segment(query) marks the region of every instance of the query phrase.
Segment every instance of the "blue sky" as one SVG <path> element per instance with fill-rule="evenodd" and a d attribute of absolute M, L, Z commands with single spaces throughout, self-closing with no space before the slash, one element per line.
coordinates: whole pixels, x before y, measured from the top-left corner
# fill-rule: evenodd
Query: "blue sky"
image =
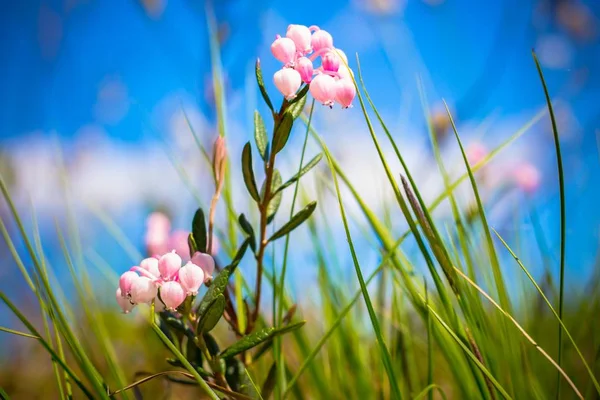
<path fill-rule="evenodd" d="M 233 139 L 242 142 L 250 128 L 250 115 L 259 100 L 251 75 L 255 58 L 260 56 L 267 79 L 279 66 L 270 55 L 269 45 L 277 33 L 284 33 L 289 23 L 317 25 L 331 32 L 337 45 L 350 56 L 359 53 L 366 83 L 374 100 L 399 137 L 416 136 L 405 140 L 425 141 L 426 137 L 415 77 L 422 77 L 430 103 L 438 104 L 443 97 L 450 103 L 468 138 L 472 128 L 491 116 L 492 126 L 484 136 L 491 148 L 510 134 L 502 129 L 523 123 L 544 105 L 544 98 L 530 52 L 533 47 L 539 50 L 550 89 L 561 108 L 568 205 L 568 260 L 577 273 L 589 272 L 598 246 L 600 210 L 596 207 L 600 184 L 597 132 L 600 127 L 599 88 L 600 45 L 598 39 L 600 3 L 584 1 L 594 32 L 582 39 L 560 23 L 554 2 L 509 0 L 490 2 L 446 0 L 437 5 L 418 0 L 268 2 L 270 1 L 219 1 L 215 12 L 225 39 L 221 53 L 228 91 L 228 121 Z M 204 2 L 198 1 L 131 1 L 56 0 L 52 1 L 4 2 L 0 7 L 0 139 L 3 149 L 23 164 L 29 148 L 47 148 L 49 136 L 61 138 L 68 162 L 83 145 L 80 139 L 90 132 L 109 139 L 111 152 L 144 163 L 145 158 L 132 155 L 158 141 L 154 131 L 166 129 L 180 99 L 197 111 L 198 120 L 209 136 L 213 133 L 214 109 L 210 103 L 210 64 Z M 554 255 L 558 248 L 558 194 L 554 151 L 548 122 L 545 118 L 523 141 L 524 153 L 532 158 L 543 174 L 542 188 L 532 200 L 517 196 L 514 204 L 537 207 Z M 130 206 L 115 214 L 134 243 L 139 244 L 145 210 Z M 328 118 L 321 108 L 317 121 L 324 127 L 342 114 L 336 111 Z M 355 121 L 361 121 L 358 106 L 344 114 Z M 391 5 L 391 12 L 373 11 L 374 4 Z M 527 212 L 523 211 L 523 230 L 530 233 Z M 192 210 L 177 217 L 182 226 Z M 148 4 L 158 4 L 157 9 L 149 8 Z"/>

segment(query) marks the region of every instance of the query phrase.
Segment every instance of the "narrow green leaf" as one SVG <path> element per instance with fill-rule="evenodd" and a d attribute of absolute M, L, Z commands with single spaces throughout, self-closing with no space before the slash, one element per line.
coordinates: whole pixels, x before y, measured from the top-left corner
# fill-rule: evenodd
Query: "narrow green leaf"
<path fill-rule="evenodd" d="M 260 202 L 260 198 L 258 192 L 253 170 L 252 163 L 251 147 L 250 142 L 247 142 L 243 149 L 242 156 L 242 169 L 244 181 L 249 192 L 251 196 L 256 202 Z"/>
<path fill-rule="evenodd" d="M 225 298 L 222 294 L 218 294 L 212 301 L 208 306 L 206 310 L 201 316 L 198 323 L 197 332 L 199 333 L 203 333 L 211 331 L 216 325 L 221 318 L 223 314 L 225 308 L 226 302 Z"/>
<path fill-rule="evenodd" d="M 291 114 L 294 120 L 301 114 L 306 104 L 307 99 L 306 95 L 309 89 L 309 85 L 304 85 L 304 86 L 293 100 L 289 102 L 289 106 L 288 110 Z"/>
<path fill-rule="evenodd" d="M 217 355 L 220 353 L 220 349 L 218 344 L 215 338 L 209 333 L 203 333 L 203 338 L 210 355 L 213 356 Z"/>
<path fill-rule="evenodd" d="M 242 258 L 249 244 L 248 238 L 242 244 L 231 263 L 231 264 L 224 268 L 215 278 L 197 307 L 196 312 L 201 320 L 207 311 L 212 307 L 213 303 L 218 296 L 223 294 L 227 287 L 230 275 L 234 272 Z"/>
<path fill-rule="evenodd" d="M 276 189 L 275 192 L 276 193 L 283 191 L 286 188 L 290 186 L 300 179 L 302 176 L 308 172 L 318 164 L 322 158 L 323 154 L 320 153 L 312 159 L 293 176 L 287 181 Z"/>
<path fill-rule="evenodd" d="M 248 235 L 249 243 L 250 248 L 254 251 L 256 251 L 256 242 L 254 230 L 251 225 L 248 221 L 243 213 L 239 215 L 238 221 L 239 223 L 244 232 Z"/>
<path fill-rule="evenodd" d="M 284 236 L 289 233 L 300 225 L 309 218 L 314 211 L 316 207 L 316 200 L 310 203 L 304 208 L 297 213 L 284 225 L 268 239 L 269 242 L 275 240 Z"/>
<path fill-rule="evenodd" d="M 276 383 L 276 371 L 277 373 L 276 365 L 277 364 L 273 363 L 262 386 L 261 393 L 261 395 L 265 398 L 270 398 L 272 392 L 275 387 Z"/>
<path fill-rule="evenodd" d="M 257 58 L 255 65 L 255 73 L 257 82 L 262 96 L 266 104 L 270 109 L 273 112 L 275 112 L 273 105 L 269 97 L 265 87 L 260 64 L 260 59 Z"/>
<path fill-rule="evenodd" d="M 205 216 L 202 209 L 199 207 L 194 216 L 192 223 L 192 230 L 193 240 L 197 250 L 203 253 L 206 253 L 207 239 L 206 227 Z"/>
<path fill-rule="evenodd" d="M 191 363 L 194 368 L 201 367 L 203 362 L 202 353 L 192 337 L 189 337 L 187 341 L 186 350 L 186 356 L 187 360 Z"/>
<path fill-rule="evenodd" d="M 277 329 L 273 327 L 262 329 L 244 337 L 234 344 L 223 351 L 220 356 L 225 359 L 233 357 L 236 355 L 248 350 L 276 336 L 284 334 L 298 329 L 304 325 L 306 321 L 302 321 L 297 323 L 289 325 L 280 329 Z"/>
<path fill-rule="evenodd" d="M 188 245 L 190 252 L 190 254 L 193 254 L 200 250 L 198 248 L 198 247 L 194 238 L 193 233 L 190 233 L 188 237 Z"/>
<path fill-rule="evenodd" d="M 282 193 L 274 191 L 282 184 L 282 179 L 280 173 L 277 169 L 274 169 L 271 184 L 271 193 L 273 193 L 267 207 L 267 222 L 270 223 L 273 219 L 281 203 Z M 262 199 L 263 196 L 264 198 L 266 180 L 262 185 L 260 194 Z"/>
<path fill-rule="evenodd" d="M 285 146 L 289 138 L 293 124 L 294 119 L 293 115 L 289 112 L 285 112 L 274 133 L 273 141 L 272 150 L 275 154 L 279 153 Z"/>
<path fill-rule="evenodd" d="M 563 317 L 564 291 L 565 256 L 566 250 L 566 209 L 564 176 L 562 159 L 560 143 L 558 130 L 552 103 L 543 73 L 535 52 L 532 52 L 533 57 L 537 68 L 545 96 L 550 116 L 557 158 L 557 163 L 559 183 L 560 205 L 560 266 L 559 289 L 559 301 L 558 314 L 561 321 Z M 562 363 L 562 339 L 563 327 L 559 323 L 558 332 L 558 353 L 557 362 L 560 367 Z M 561 381 L 560 374 L 557 378 L 557 398 L 560 398 L 560 387 Z"/>
<path fill-rule="evenodd" d="M 259 153 L 263 160 L 266 160 L 268 156 L 267 151 L 268 144 L 268 140 L 265 125 L 263 120 L 259 112 L 255 110 L 254 117 L 254 132 L 255 140 L 257 147 Z"/>

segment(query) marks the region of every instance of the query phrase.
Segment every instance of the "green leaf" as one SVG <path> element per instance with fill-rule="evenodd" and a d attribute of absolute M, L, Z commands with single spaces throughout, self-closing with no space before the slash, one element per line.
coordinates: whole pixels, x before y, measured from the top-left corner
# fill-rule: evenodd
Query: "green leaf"
<path fill-rule="evenodd" d="M 248 376 L 245 368 L 242 362 L 234 358 L 225 360 L 225 377 L 227 382 L 233 391 L 244 394 L 253 398 L 259 398 L 259 396 Z"/>
<path fill-rule="evenodd" d="M 301 170 L 282 185 L 278 187 L 275 191 L 275 193 L 282 191 L 286 188 L 298 181 L 302 176 L 308 172 L 318 164 L 322 158 L 322 153 L 320 153 L 308 162 L 305 166 L 301 168 Z"/>
<path fill-rule="evenodd" d="M 192 223 L 192 231 L 193 239 L 195 243 L 197 250 L 206 254 L 207 240 L 205 217 L 202 209 L 199 207 L 194 216 Z"/>
<path fill-rule="evenodd" d="M 261 391 L 261 393 L 263 397 L 269 399 L 275 387 L 276 383 L 276 371 L 277 373 L 276 365 L 277 364 L 273 363 L 262 386 Z"/>
<path fill-rule="evenodd" d="M 284 147 L 288 141 L 293 124 L 294 116 L 289 112 L 285 112 L 282 119 L 277 126 L 274 135 L 273 140 L 272 151 L 276 154 L 280 152 Z"/>
<path fill-rule="evenodd" d="M 305 85 L 302 89 L 298 94 L 296 98 L 289 102 L 290 106 L 289 106 L 288 110 L 291 114 L 294 120 L 301 114 L 306 104 L 307 99 L 306 95 L 309 89 L 309 85 Z"/>
<path fill-rule="evenodd" d="M 260 59 L 257 59 L 255 65 L 255 69 L 256 79 L 262 96 L 266 104 L 270 109 L 273 113 L 274 112 L 274 108 L 272 103 L 268 95 L 265 87 L 261 69 L 260 64 Z"/>
<path fill-rule="evenodd" d="M 273 193 L 267 207 L 267 222 L 270 223 L 273 219 L 281 203 L 282 193 L 275 193 L 275 189 L 282 185 L 282 179 L 280 174 L 278 170 L 274 168 L 273 175 L 271 185 L 271 193 Z M 264 183 L 260 193 L 264 196 Z"/>
<path fill-rule="evenodd" d="M 191 363 L 193 367 L 201 367 L 203 362 L 202 355 L 200 350 L 196 344 L 193 337 L 189 337 L 187 341 L 186 352 L 186 356 L 187 360 Z"/>
<path fill-rule="evenodd" d="M 198 251 L 198 248 L 196 242 L 192 233 L 190 233 L 188 237 L 188 245 L 190 252 L 192 255 Z"/>
<path fill-rule="evenodd" d="M 248 239 L 243 242 L 231 263 L 231 264 L 224 268 L 215 278 L 197 307 L 196 312 L 199 318 L 201 320 L 211 307 L 212 307 L 213 303 L 218 296 L 223 294 L 227 287 L 229 278 L 234 271 L 244 255 L 249 243 Z"/>
<path fill-rule="evenodd" d="M 206 310 L 200 318 L 198 323 L 197 332 L 202 333 L 208 332 L 214 328 L 222 316 L 225 308 L 226 302 L 225 298 L 223 294 L 218 294 L 208 306 Z"/>
<path fill-rule="evenodd" d="M 297 213 L 283 226 L 275 233 L 269 238 L 269 242 L 282 237 L 289 233 L 300 225 L 309 218 L 314 211 L 316 207 L 316 200 L 310 203 L 304 208 Z"/>
<path fill-rule="evenodd" d="M 250 142 L 247 142 L 243 149 L 242 156 L 242 169 L 244 181 L 249 192 L 252 197 L 256 202 L 260 202 L 260 198 L 258 192 L 254 175 L 252 166 L 252 162 L 251 147 Z"/>
<path fill-rule="evenodd" d="M 220 356 L 225 359 L 233 357 L 258 345 L 277 336 L 296 330 L 303 326 L 307 321 L 301 321 L 279 329 L 273 327 L 262 329 L 244 337 L 234 344 L 223 351 Z"/>
<path fill-rule="evenodd" d="M 264 161 L 268 156 L 267 147 L 268 149 L 268 140 L 265 125 L 263 120 L 259 112 L 255 110 L 254 117 L 254 134 L 257 147 L 258 151 Z"/>
<path fill-rule="evenodd" d="M 216 341 L 212 335 L 208 333 L 204 333 L 203 338 L 205 342 L 210 355 L 214 356 L 220 353 L 220 349 L 217 342 Z"/>
<path fill-rule="evenodd" d="M 244 232 L 248 234 L 249 244 L 252 250 L 256 252 L 256 243 L 255 234 L 251 224 L 248 221 L 243 213 L 239 215 L 238 221 L 239 223 Z"/>

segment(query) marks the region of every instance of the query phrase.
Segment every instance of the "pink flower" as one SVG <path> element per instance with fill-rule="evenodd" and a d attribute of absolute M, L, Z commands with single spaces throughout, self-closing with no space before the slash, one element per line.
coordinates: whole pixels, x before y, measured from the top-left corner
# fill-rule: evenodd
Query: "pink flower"
<path fill-rule="evenodd" d="M 310 84 L 310 92 L 316 100 L 320 102 L 324 105 L 332 106 L 336 97 L 336 83 L 333 77 L 325 74 L 319 74 L 314 78 Z"/>
<path fill-rule="evenodd" d="M 135 304 L 131 303 L 131 302 L 127 297 L 123 295 L 121 289 L 117 287 L 116 294 L 116 300 L 121 309 L 122 309 L 123 313 L 127 314 L 128 313 L 134 308 Z"/>
<path fill-rule="evenodd" d="M 204 271 L 198 266 L 191 262 L 190 261 L 179 270 L 178 276 L 179 282 L 185 290 L 187 294 L 196 295 L 201 285 L 204 281 Z"/>
<path fill-rule="evenodd" d="M 158 261 L 158 270 L 159 268 L 161 278 L 166 281 L 169 281 L 176 277 L 177 273 L 181 267 L 182 260 L 181 257 L 174 252 L 170 252 L 163 255 Z"/>
<path fill-rule="evenodd" d="M 331 35 L 327 31 L 323 30 L 318 30 L 312 34 L 311 43 L 314 52 L 317 53 L 324 49 L 329 49 L 333 48 L 333 39 Z"/>
<path fill-rule="evenodd" d="M 469 145 L 466 151 L 468 161 L 471 166 L 475 165 L 485 158 L 488 153 L 487 149 L 482 143 L 476 142 Z"/>
<path fill-rule="evenodd" d="M 297 51 L 303 54 L 308 54 L 311 50 L 311 33 L 308 27 L 302 25 L 298 25 L 292 24 L 287 27 L 286 37 L 292 39 L 296 47 Z"/>
<path fill-rule="evenodd" d="M 135 272 L 131 271 L 127 271 L 120 276 L 119 283 L 119 287 L 120 291 L 124 297 L 129 297 L 131 293 L 131 289 L 133 284 L 139 277 Z"/>
<path fill-rule="evenodd" d="M 322 66 L 325 71 L 336 72 L 337 72 L 340 66 L 340 59 L 337 54 L 336 54 L 332 51 L 328 51 L 321 57 L 322 61 Z"/>
<path fill-rule="evenodd" d="M 338 75 L 340 79 L 348 79 L 352 80 L 353 76 L 353 74 L 352 70 L 347 67 L 346 65 L 342 64 L 340 64 L 338 71 Z"/>
<path fill-rule="evenodd" d="M 215 268 L 214 260 L 211 255 L 199 252 L 196 252 L 193 256 L 191 260 L 192 263 L 198 266 L 203 270 L 204 274 L 204 278 L 205 282 L 212 278 L 213 273 Z"/>
<path fill-rule="evenodd" d="M 524 191 L 528 193 L 533 193 L 539 186 L 541 178 L 539 170 L 531 164 L 527 163 L 523 163 L 518 167 L 514 170 L 514 178 L 517 185 Z"/>
<path fill-rule="evenodd" d="M 186 294 L 184 289 L 178 282 L 170 281 L 171 282 L 166 282 L 161 286 L 160 295 L 162 301 L 168 310 L 174 310 L 182 304 L 186 298 Z"/>
<path fill-rule="evenodd" d="M 302 82 L 302 79 L 299 72 L 293 69 L 289 68 L 284 68 L 274 73 L 274 83 L 277 88 L 288 100 L 293 99 L 296 95 L 296 93 L 300 87 Z"/>
<path fill-rule="evenodd" d="M 356 89 L 354 83 L 351 79 L 346 78 L 342 78 L 336 82 L 337 86 L 335 93 L 336 95 L 335 100 L 344 108 L 348 108 L 352 106 L 352 102 L 356 94 Z"/>
<path fill-rule="evenodd" d="M 345 53 L 341 49 L 337 48 L 336 47 L 333 51 L 334 55 L 335 54 L 343 60 L 345 64 L 348 64 L 348 59 Z"/>
<path fill-rule="evenodd" d="M 169 241 L 169 248 L 174 249 L 177 254 L 181 256 L 182 259 L 189 259 L 190 257 L 188 241 L 189 232 L 182 230 L 177 230 L 170 234 Z"/>
<path fill-rule="evenodd" d="M 131 288 L 131 302 L 136 304 L 143 303 L 149 303 L 156 297 L 157 293 L 157 289 L 156 285 L 152 282 L 150 278 L 139 276 L 134 282 Z"/>
<path fill-rule="evenodd" d="M 271 50 L 275 58 L 284 64 L 288 64 L 293 63 L 296 55 L 296 46 L 293 40 L 289 38 L 285 37 L 283 38 L 278 35 L 276 39 L 271 46 Z"/>
<path fill-rule="evenodd" d="M 153 212 L 147 217 L 146 224 L 148 229 L 161 229 L 168 232 L 170 229 L 170 221 L 168 217 L 164 213 L 160 212 Z"/>
<path fill-rule="evenodd" d="M 302 81 L 306 83 L 310 83 L 312 79 L 313 73 L 313 63 L 309 58 L 305 57 L 299 57 L 296 62 L 294 68 L 300 75 Z"/>
<path fill-rule="evenodd" d="M 158 259 L 153 257 L 149 257 L 151 258 L 146 258 L 140 262 L 140 268 L 144 269 L 146 271 L 156 279 L 160 276 L 160 274 L 158 266 Z"/>

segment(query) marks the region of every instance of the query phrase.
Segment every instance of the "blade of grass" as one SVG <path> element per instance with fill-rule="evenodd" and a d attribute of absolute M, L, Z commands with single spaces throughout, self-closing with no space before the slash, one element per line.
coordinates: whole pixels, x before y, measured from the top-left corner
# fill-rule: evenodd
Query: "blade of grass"
<path fill-rule="evenodd" d="M 378 320 L 372 305 L 370 298 L 355 251 L 348 224 L 336 174 L 335 169 L 332 163 L 329 155 L 329 151 L 325 151 L 333 178 L 338 199 L 338 203 L 347 240 L 351 253 L 356 274 L 360 284 L 361 290 L 377 340 L 381 353 L 383 363 L 385 367 L 389 382 L 392 396 L 396 399 L 402 399 L 389 352 L 385 344 Z"/>
<path fill-rule="evenodd" d="M 560 207 L 560 263 L 559 298 L 559 307 L 558 309 L 559 319 L 562 320 L 564 299 L 564 278 L 565 270 L 566 236 L 566 213 L 565 190 L 564 176 L 562 159 L 559 135 L 552 104 L 548 89 L 541 66 L 534 51 L 531 52 L 537 69 L 544 92 L 547 104 L 551 122 L 556 152 L 559 183 Z M 559 323 L 558 332 L 558 355 L 557 360 L 559 367 L 562 363 L 562 338 L 563 326 Z M 556 399 L 560 398 L 561 382 L 560 376 L 557 379 L 557 388 Z"/>
<path fill-rule="evenodd" d="M 494 232 L 505 247 L 534 286 L 557 320 L 582 361 L 595 387 L 598 394 L 600 395 L 600 385 L 592 370 L 568 329 L 563 322 L 559 314 L 552 305 L 550 301 L 546 296 L 541 288 L 525 266 L 503 238 L 502 238 L 498 232 L 494 230 Z"/>
<path fill-rule="evenodd" d="M 575 385 L 563 369 L 559 366 L 557 362 L 552 359 L 544 349 L 540 347 L 537 343 L 511 315 L 506 311 L 490 296 L 480 287 L 461 271 L 457 268 L 455 268 L 459 276 L 460 276 L 476 289 L 506 317 L 512 322 L 515 326 L 530 343 L 553 365 L 569 384 L 580 399 L 583 399 L 583 397 Z"/>

